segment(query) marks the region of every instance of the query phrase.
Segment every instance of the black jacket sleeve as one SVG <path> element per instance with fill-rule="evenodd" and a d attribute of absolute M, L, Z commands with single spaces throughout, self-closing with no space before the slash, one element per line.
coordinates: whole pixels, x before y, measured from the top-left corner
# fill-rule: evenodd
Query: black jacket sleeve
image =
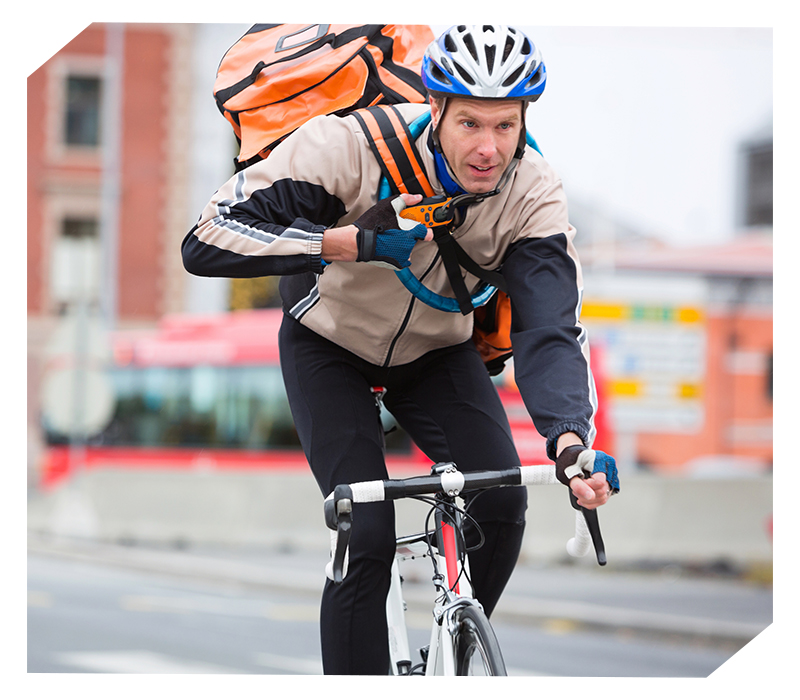
<path fill-rule="evenodd" d="M 181 249 L 185 269 L 194 275 L 231 278 L 297 274 L 322 271 L 321 244 L 323 231 L 346 213 L 343 203 L 319 185 L 284 178 L 244 194 L 247 170 L 233 177 L 224 191 L 233 195 L 227 198 L 218 194 L 204 212 L 204 216 L 185 237 Z"/>
<path fill-rule="evenodd" d="M 565 233 L 539 238 L 524 239 L 513 246 L 502 268 L 512 303 L 512 323 L 511 338 L 513 347 L 515 379 L 526 407 L 537 429 L 547 440 L 547 456 L 554 460 L 556 441 L 564 432 L 575 432 L 586 444 L 594 430 L 593 417 L 595 412 L 593 383 L 588 363 L 588 350 L 586 332 L 578 323 L 582 291 L 579 287 L 576 263 L 568 252 L 568 242 Z"/>

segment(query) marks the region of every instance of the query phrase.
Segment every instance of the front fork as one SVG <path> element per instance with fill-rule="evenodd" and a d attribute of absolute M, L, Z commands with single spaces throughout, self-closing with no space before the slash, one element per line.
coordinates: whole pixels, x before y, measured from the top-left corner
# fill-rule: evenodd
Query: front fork
<path fill-rule="evenodd" d="M 432 627 L 429 656 L 425 675 L 455 675 L 455 652 L 454 643 L 457 631 L 457 611 L 466 606 L 473 605 L 480 607 L 480 603 L 473 597 L 474 593 L 470 581 L 466 544 L 463 540 L 463 513 L 455 506 L 455 496 L 438 494 L 435 514 L 436 528 L 436 539 L 438 550 L 438 565 L 435 569 L 434 583 L 439 589 L 442 595 L 434 611 L 435 623 Z M 438 465 L 434 468 L 446 468 L 447 465 Z"/>

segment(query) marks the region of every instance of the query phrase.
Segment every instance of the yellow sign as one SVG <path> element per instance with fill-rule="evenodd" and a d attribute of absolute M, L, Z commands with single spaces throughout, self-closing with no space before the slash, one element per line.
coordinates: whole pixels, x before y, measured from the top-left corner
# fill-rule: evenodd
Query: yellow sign
<path fill-rule="evenodd" d="M 582 307 L 581 320 L 600 322 L 655 322 L 689 324 L 701 323 L 705 318 L 702 310 L 692 307 L 618 303 L 597 301 L 585 301 Z"/>

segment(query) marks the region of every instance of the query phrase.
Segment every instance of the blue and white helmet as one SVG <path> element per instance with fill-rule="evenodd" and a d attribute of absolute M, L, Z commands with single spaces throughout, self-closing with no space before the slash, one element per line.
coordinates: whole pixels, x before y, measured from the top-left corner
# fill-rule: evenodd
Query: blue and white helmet
<path fill-rule="evenodd" d="M 540 52 L 526 35 L 512 27 L 501 25 L 458 25 L 452 27 L 430 44 L 424 56 L 421 70 L 422 80 L 428 91 L 435 96 L 460 96 L 491 99 L 517 99 L 525 101 L 536 101 L 545 89 L 546 71 Z"/>

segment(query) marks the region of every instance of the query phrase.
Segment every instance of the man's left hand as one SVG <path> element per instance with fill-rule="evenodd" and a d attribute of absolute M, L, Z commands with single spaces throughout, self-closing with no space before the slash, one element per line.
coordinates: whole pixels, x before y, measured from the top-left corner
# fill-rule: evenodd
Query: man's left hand
<path fill-rule="evenodd" d="M 608 500 L 611 493 L 608 484 L 605 473 L 597 472 L 586 478 L 578 476 L 572 478 L 569 483 L 570 488 L 577 499 L 579 505 L 588 509 L 593 509 L 605 504 Z"/>
<path fill-rule="evenodd" d="M 588 449 L 584 445 L 571 444 L 562 448 L 556 460 L 556 475 L 559 481 L 569 486 L 579 505 L 588 509 L 594 509 L 606 503 L 610 495 L 619 491 L 619 482 L 616 465 L 614 458 L 602 452 Z"/>

